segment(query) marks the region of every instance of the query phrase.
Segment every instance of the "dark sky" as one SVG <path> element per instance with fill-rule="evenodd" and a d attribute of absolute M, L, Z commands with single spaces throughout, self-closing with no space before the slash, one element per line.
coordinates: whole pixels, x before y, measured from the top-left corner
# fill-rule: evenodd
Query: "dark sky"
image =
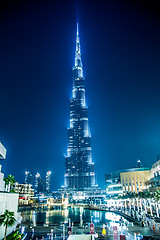
<path fill-rule="evenodd" d="M 5 161 L 1 161 L 2 171 L 6 174 L 13 174 L 18 182 L 24 182 L 24 174 L 26 170 L 34 174 L 38 171 L 43 178 L 49 169 L 52 173 L 52 189 L 58 189 L 64 182 L 64 157 L 67 147 L 67 128 L 69 124 L 69 101 L 72 89 L 72 69 L 74 61 L 76 23 L 78 16 L 84 73 L 86 80 L 86 97 L 88 108 L 89 120 L 92 137 L 92 150 L 98 184 L 102 187 L 104 186 L 104 175 L 112 171 L 127 168 L 135 167 L 137 159 L 141 159 L 144 166 L 150 167 L 156 160 L 157 156 L 160 152 L 160 12 L 158 6 L 158 1 L 124 1 L 86 1 L 56 1 L 50 0 L 40 1 L 18 1 L 2 1 L 0 8 L 0 139 L 7 149 L 7 157 Z"/>

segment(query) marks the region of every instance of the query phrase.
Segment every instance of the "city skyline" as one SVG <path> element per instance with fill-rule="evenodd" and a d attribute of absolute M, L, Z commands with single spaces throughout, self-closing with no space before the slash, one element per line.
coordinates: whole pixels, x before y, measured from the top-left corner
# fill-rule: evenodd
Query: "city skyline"
<path fill-rule="evenodd" d="M 97 178 L 99 187 L 106 185 L 104 175 L 118 169 L 135 167 L 137 160 L 141 160 L 144 166 L 150 167 L 156 160 L 157 156 L 160 152 L 160 123 L 159 105 L 160 101 L 159 90 L 160 84 L 159 77 L 160 50 L 159 43 L 160 38 L 159 27 L 160 19 L 156 3 L 148 5 L 143 0 L 141 4 L 136 1 L 128 3 L 124 1 L 110 1 L 100 4 L 80 1 L 79 6 L 79 20 L 81 36 L 81 45 L 83 45 L 83 61 L 85 68 L 85 72 L 88 112 L 92 134 L 93 163 L 95 161 Z M 64 156 L 67 146 L 67 138 L 66 127 L 68 127 L 69 111 L 69 100 L 72 83 L 72 70 L 74 55 L 75 30 L 76 26 L 75 2 L 71 1 L 68 5 L 63 1 L 63 10 L 60 3 L 47 2 L 39 1 L 38 6 L 35 1 L 28 3 L 24 1 L 23 3 L 17 2 L 14 6 L 11 2 L 1 7 L 1 34 L 0 45 L 1 49 L 0 60 L 0 67 L 1 89 L 0 100 L 1 104 L 0 133 L 1 140 L 7 149 L 7 159 L 2 161 L 3 173 L 8 174 L 13 174 L 18 182 L 23 182 L 25 171 L 46 172 L 50 169 L 52 173 L 52 189 L 57 189 L 63 184 L 64 176 Z"/>

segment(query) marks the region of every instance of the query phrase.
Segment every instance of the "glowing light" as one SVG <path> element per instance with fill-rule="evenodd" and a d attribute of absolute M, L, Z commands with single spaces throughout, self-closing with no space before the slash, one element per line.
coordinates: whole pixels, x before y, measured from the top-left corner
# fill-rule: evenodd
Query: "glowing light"
<path fill-rule="evenodd" d="M 21 233 L 24 234 L 25 230 L 25 226 L 22 226 L 21 229 Z"/>
<path fill-rule="evenodd" d="M 105 214 L 105 218 L 112 221 L 113 224 L 115 224 L 114 220 L 115 221 L 119 221 L 120 219 L 122 217 L 113 213 L 108 212 Z M 119 224 L 118 223 L 118 225 L 119 225 Z M 114 225 L 112 225 L 112 226 L 113 226 Z"/>
<path fill-rule="evenodd" d="M 77 36 L 79 36 L 79 26 L 77 22 Z"/>
<path fill-rule="evenodd" d="M 116 194 L 121 193 L 122 195 L 123 191 L 121 190 L 117 191 L 109 191 L 106 193 L 111 194 Z"/>
<path fill-rule="evenodd" d="M 38 172 L 36 175 L 36 178 L 40 177 L 40 174 Z"/>
<path fill-rule="evenodd" d="M 80 118 L 80 121 L 87 120 L 88 122 L 88 118 L 86 117 L 84 118 Z"/>
<path fill-rule="evenodd" d="M 108 188 L 117 187 L 121 187 L 123 185 L 119 184 L 112 184 L 108 186 Z"/>
<path fill-rule="evenodd" d="M 74 121 L 78 121 L 79 120 L 75 118 L 71 118 L 73 119 L 70 119 L 70 122 Z"/>

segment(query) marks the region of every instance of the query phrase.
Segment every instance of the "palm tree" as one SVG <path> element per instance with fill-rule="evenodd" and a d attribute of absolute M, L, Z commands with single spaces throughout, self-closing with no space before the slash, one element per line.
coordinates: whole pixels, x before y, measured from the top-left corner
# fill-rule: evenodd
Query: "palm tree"
<path fill-rule="evenodd" d="M 159 202 L 160 200 L 160 191 L 158 189 L 155 193 L 155 197 L 154 195 L 156 201 Z"/>
<path fill-rule="evenodd" d="M 11 174 L 9 175 L 5 178 L 4 177 L 5 185 L 9 185 L 8 189 L 10 192 L 10 185 L 12 187 L 15 182 L 16 182 L 14 176 L 12 176 Z"/>
<path fill-rule="evenodd" d="M 11 212 L 7 210 L 5 210 L 4 215 L 3 213 L 0 217 L 0 225 L 4 225 L 5 227 L 5 233 L 4 240 L 6 240 L 7 228 L 8 227 L 9 227 L 13 226 L 16 221 L 16 220 L 14 216 L 14 212 Z"/>

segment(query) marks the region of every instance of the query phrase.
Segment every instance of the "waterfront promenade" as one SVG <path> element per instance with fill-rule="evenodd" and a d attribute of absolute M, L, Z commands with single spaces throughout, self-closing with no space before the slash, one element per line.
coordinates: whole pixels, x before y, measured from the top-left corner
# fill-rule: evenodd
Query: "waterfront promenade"
<path fill-rule="evenodd" d="M 23 226 L 25 226 L 25 230 L 28 235 L 26 239 L 63 239 L 67 239 L 68 235 L 68 219 L 71 218 L 72 234 L 86 234 L 90 232 L 90 224 L 91 216 L 93 216 L 93 221 L 95 225 L 95 231 L 98 235 L 98 239 L 113 239 L 113 226 L 116 225 L 118 229 L 118 233 L 126 236 L 126 239 L 130 240 L 134 239 L 134 233 L 139 233 L 145 236 L 152 236 L 152 239 L 160 239 L 160 234 L 158 226 L 160 225 L 153 220 L 155 219 L 149 219 L 148 226 L 142 226 L 142 222 L 135 219 L 130 216 L 126 213 L 115 210 L 103 209 L 85 209 L 83 213 L 83 222 L 80 228 L 80 213 L 79 208 L 74 209 L 64 210 L 59 210 L 37 211 L 32 211 L 32 215 L 29 211 L 28 213 L 24 211 L 22 214 L 23 216 Z M 105 225 L 106 235 L 102 235 L 102 229 Z M 153 229 L 153 225 L 155 225 L 157 224 L 155 231 Z"/>
<path fill-rule="evenodd" d="M 36 226 L 34 229 L 34 235 L 32 229 L 26 229 L 27 234 L 27 238 L 25 239 L 51 239 L 51 236 L 53 236 L 53 239 L 66 239 L 68 238 L 67 229 L 67 225 L 65 228 L 65 234 L 63 237 L 63 226 L 60 225 L 58 226 L 44 227 L 40 226 Z M 134 238 L 134 233 L 141 233 L 141 235 L 147 236 L 151 236 L 155 238 L 156 239 L 160 239 L 160 235 L 155 233 L 148 227 L 144 228 L 140 226 L 129 226 L 127 227 L 122 227 L 120 231 L 119 229 L 118 235 L 125 235 L 127 240 L 131 240 L 136 238 Z M 102 227 L 100 226 L 96 227 L 95 226 L 95 231 L 98 235 L 98 238 L 96 239 L 102 239 L 113 240 L 113 231 L 112 227 L 107 227 L 106 230 L 106 235 L 102 235 Z M 75 234 L 85 234 L 89 233 L 89 226 L 86 228 L 81 228 L 78 226 L 73 226 L 72 229 L 72 233 Z"/>

